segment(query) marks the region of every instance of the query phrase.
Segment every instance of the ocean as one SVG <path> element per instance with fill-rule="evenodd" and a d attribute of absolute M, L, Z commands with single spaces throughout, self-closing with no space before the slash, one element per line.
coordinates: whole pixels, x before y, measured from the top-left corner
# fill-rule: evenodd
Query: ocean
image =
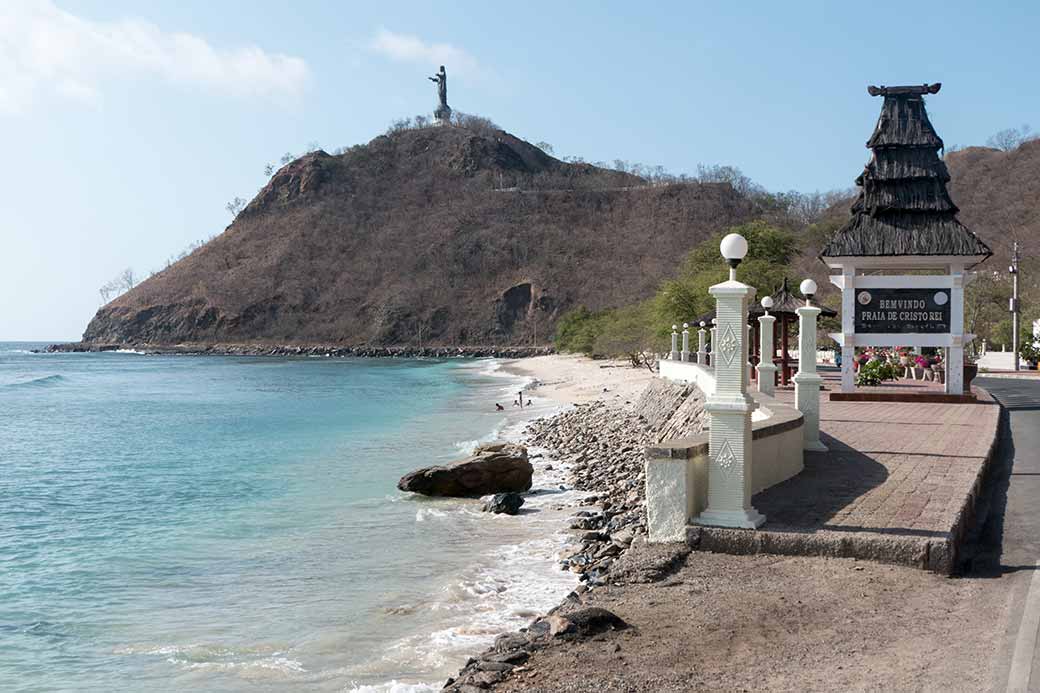
<path fill-rule="evenodd" d="M 479 441 L 518 435 L 527 419 L 560 410 L 546 400 L 523 412 L 510 405 L 526 380 L 503 371 L 496 360 L 376 360 L 321 358 L 151 356 L 134 353 L 32 354 L 41 344 L 0 343 L 0 690 L 153 691 L 433 691 L 498 634 L 527 624 L 532 617 L 552 607 L 578 582 L 556 565 L 569 507 L 581 497 L 566 487 L 561 467 L 546 472 L 546 459 L 536 459 L 535 493 L 516 517 L 482 514 L 479 500 L 422 499 L 395 490 L 398 477 L 415 468 L 460 458 Z"/>

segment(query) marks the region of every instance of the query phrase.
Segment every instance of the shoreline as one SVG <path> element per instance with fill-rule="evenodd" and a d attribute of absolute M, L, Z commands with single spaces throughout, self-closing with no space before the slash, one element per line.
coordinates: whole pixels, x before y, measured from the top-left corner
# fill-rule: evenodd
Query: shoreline
<path fill-rule="evenodd" d="M 485 346 L 431 346 L 427 347 L 354 345 L 246 343 L 121 344 L 110 344 L 74 342 L 72 343 L 50 344 L 34 353 L 86 353 L 131 352 L 149 355 L 173 355 L 274 356 L 384 358 L 483 358 L 520 359 L 556 354 L 552 346 L 495 345 Z"/>
<path fill-rule="evenodd" d="M 500 367 L 503 372 L 530 379 L 522 391 L 541 400 L 535 406 L 541 408 L 553 401 L 557 410 L 513 423 L 504 438 L 527 446 L 542 463 L 535 471 L 562 470 L 569 489 L 585 493 L 579 500 L 556 507 L 567 514 L 560 530 L 567 538 L 557 547 L 558 569 L 575 574 L 579 583 L 545 614 L 539 614 L 527 627 L 499 634 L 491 647 L 471 658 L 444 686 L 445 690 L 464 691 L 475 685 L 481 688 L 498 683 L 513 671 L 523 671 L 532 635 L 546 629 L 551 615 L 591 590 L 604 585 L 611 569 L 646 530 L 642 494 L 642 427 L 634 411 L 636 402 L 655 374 L 620 361 L 597 361 L 576 355 L 547 355 L 504 362 Z"/>

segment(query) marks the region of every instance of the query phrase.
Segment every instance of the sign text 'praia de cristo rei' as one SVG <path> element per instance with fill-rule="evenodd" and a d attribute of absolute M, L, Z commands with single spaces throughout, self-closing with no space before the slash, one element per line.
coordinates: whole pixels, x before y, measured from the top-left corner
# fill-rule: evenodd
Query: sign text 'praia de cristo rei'
<path fill-rule="evenodd" d="M 856 295 L 855 314 L 855 332 L 860 333 L 887 334 L 938 334 L 950 332 L 950 295 L 948 290 L 924 289 L 882 289 L 875 288 L 859 290 Z"/>

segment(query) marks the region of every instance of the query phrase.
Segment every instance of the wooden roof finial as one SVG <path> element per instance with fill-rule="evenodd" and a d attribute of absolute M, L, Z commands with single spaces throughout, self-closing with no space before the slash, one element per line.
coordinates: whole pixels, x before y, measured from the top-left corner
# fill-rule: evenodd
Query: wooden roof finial
<path fill-rule="evenodd" d="M 933 94 L 938 93 L 941 88 L 941 83 L 937 83 L 920 85 L 887 87 L 883 85 L 879 87 L 871 85 L 867 88 L 868 93 L 872 96 L 905 95 L 916 95 Z"/>

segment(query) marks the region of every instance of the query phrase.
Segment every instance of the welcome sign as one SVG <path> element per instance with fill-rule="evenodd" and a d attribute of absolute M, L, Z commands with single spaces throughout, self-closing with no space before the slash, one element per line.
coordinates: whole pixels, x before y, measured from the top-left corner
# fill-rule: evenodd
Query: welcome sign
<path fill-rule="evenodd" d="M 918 333 L 925 334 L 950 333 L 950 289 L 862 289 L 856 292 L 855 311 L 855 333 L 894 334 Z"/>

